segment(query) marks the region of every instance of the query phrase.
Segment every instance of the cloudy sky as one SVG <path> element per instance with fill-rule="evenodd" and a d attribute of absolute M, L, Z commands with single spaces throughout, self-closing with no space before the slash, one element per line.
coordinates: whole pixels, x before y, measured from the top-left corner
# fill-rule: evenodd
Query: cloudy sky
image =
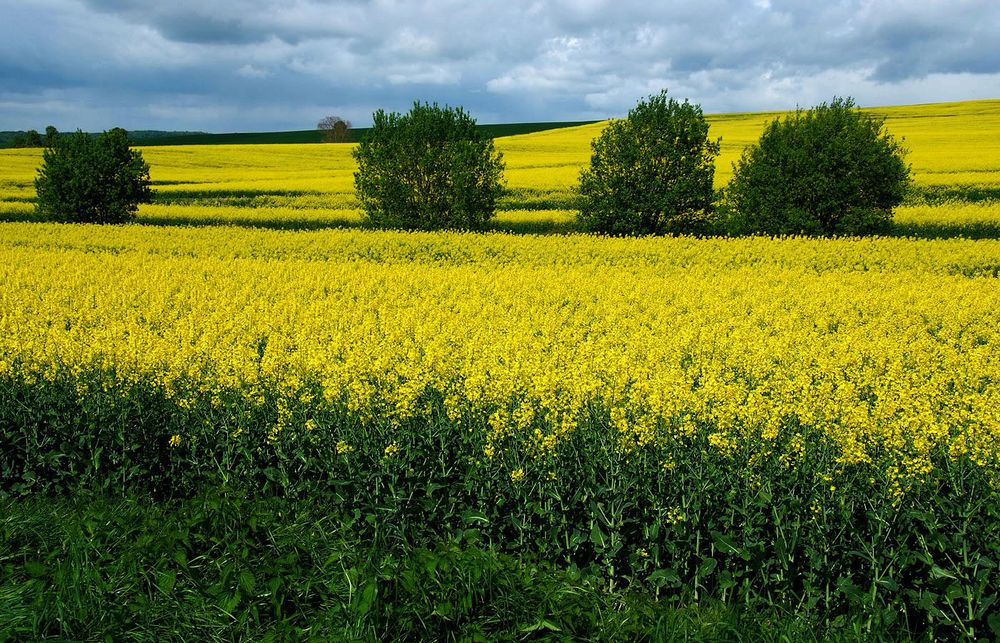
<path fill-rule="evenodd" d="M 464 106 L 481 122 L 577 120 L 623 115 L 638 99 L 667 87 L 675 98 L 691 98 L 709 112 L 781 109 L 812 105 L 838 95 L 852 95 L 864 106 L 1000 97 L 1000 3 L 996 0 L 756 0 L 752 1 L 574 0 L 484 2 L 480 0 L 170 0 L 153 2 L 120 0 L 0 0 L 0 130 L 39 129 L 50 123 L 61 129 L 161 129 L 221 132 L 309 129 L 325 114 L 340 114 L 358 125 L 368 124 L 375 108 L 403 111 L 416 99 Z"/>

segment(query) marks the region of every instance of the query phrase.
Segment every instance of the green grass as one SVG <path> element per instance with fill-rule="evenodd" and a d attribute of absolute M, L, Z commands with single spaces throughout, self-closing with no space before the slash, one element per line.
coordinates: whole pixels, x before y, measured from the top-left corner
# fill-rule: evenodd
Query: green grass
<path fill-rule="evenodd" d="M 849 622 L 836 629 L 819 630 L 809 614 L 783 612 L 779 605 L 770 614 L 710 601 L 682 604 L 659 601 L 649 592 L 614 590 L 578 571 L 557 569 L 480 546 L 473 531 L 429 545 L 374 546 L 357 536 L 353 517 L 321 502 L 293 504 L 279 499 L 253 500 L 217 492 L 182 501 L 150 503 L 139 497 L 33 498 L 0 502 L 0 640 L 401 640 L 470 641 L 539 640 L 652 641 L 686 640 L 745 641 L 859 640 L 858 632 Z M 901 638 L 903 633 L 881 632 L 877 639 Z"/>

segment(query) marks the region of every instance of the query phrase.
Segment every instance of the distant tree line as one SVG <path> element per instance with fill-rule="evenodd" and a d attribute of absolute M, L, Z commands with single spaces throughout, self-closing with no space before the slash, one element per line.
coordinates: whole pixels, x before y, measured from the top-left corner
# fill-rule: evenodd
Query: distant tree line
<path fill-rule="evenodd" d="M 38 148 L 51 146 L 59 135 L 58 131 L 54 126 L 50 125 L 46 127 L 44 136 L 33 128 L 23 132 L 5 132 L 3 142 L 5 147 L 22 148 Z"/>

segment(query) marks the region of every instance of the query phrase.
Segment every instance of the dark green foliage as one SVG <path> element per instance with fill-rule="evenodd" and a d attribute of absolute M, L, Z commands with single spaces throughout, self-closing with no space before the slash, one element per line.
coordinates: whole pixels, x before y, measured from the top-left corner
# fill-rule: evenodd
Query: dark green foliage
<path fill-rule="evenodd" d="M 581 174 L 579 187 L 582 198 L 579 220 L 584 229 L 616 235 L 634 235 L 701 232 L 707 228 L 712 211 L 713 197 L 714 160 L 719 152 L 719 142 L 708 139 L 709 126 L 700 107 L 685 100 L 682 104 L 669 97 L 665 90 L 636 105 L 626 119 L 612 121 L 599 137 L 593 141 L 590 167 Z"/>
<path fill-rule="evenodd" d="M 461 108 L 440 107 L 436 104 L 416 103 L 407 115 L 376 111 L 372 128 L 353 153 L 359 168 L 354 174 L 357 198 L 369 221 L 376 225 L 412 229 L 440 229 L 445 228 L 482 229 L 495 212 L 497 199 L 503 194 L 502 176 L 504 168 L 501 154 L 495 150 L 493 140 L 479 131 L 473 118 Z"/>
<path fill-rule="evenodd" d="M 40 134 L 37 130 L 29 129 L 25 134 L 21 147 L 31 147 L 33 148 L 42 147 L 44 144 Z"/>
<path fill-rule="evenodd" d="M 43 162 L 35 182 L 37 192 L 36 211 L 41 218 L 54 221 L 86 223 L 121 223 L 134 219 L 140 203 L 149 203 L 152 199 L 149 169 L 140 152 L 130 149 L 126 130 L 115 128 L 94 138 L 80 131 L 68 136 L 56 138 L 53 146 L 46 148 L 43 154 Z"/>
<path fill-rule="evenodd" d="M 273 445 L 267 441 L 280 405 L 276 394 L 267 393 L 261 405 L 247 405 L 240 392 L 203 393 L 182 409 L 152 383 L 109 385 L 115 378 L 97 372 L 45 381 L 0 380 L 0 492 L 27 499 L 95 491 L 111 496 L 126 494 L 172 502 L 221 487 L 259 499 L 282 498 L 296 506 L 321 506 L 381 554 L 458 539 L 572 570 L 613 592 L 627 587 L 651 593 L 668 605 L 737 604 L 752 612 L 781 609 L 849 636 L 880 637 L 880 631 L 926 638 L 999 635 L 1000 492 L 989 472 L 967 460 L 936 453 L 934 470 L 897 504 L 885 461 L 847 466 L 837 462 L 838 450 L 819 432 L 793 422 L 782 427 L 777 441 L 722 457 L 707 444 L 707 423 L 691 442 L 653 444 L 635 451 L 623 450 L 605 412 L 597 405 L 551 456 L 524 459 L 531 431 L 498 446 L 495 458 L 484 458 L 485 426 L 448 421 L 440 400 L 428 396 L 431 416 L 397 425 L 360 419 L 345 408 L 317 413 L 313 405 L 292 398 L 285 409 L 288 427 Z M 429 584 L 440 583 L 433 596 L 448 596 L 453 611 L 424 636 L 437 639 L 483 613 L 450 583 L 482 588 L 481 598 L 505 614 L 517 609 L 503 588 L 457 564 L 445 581 L 431 572 L 391 568 L 371 591 L 354 579 L 354 591 L 388 598 L 371 622 L 401 622 L 403 628 L 429 628 L 426 607 L 411 612 L 406 605 L 426 599 Z M 803 433 L 807 457 L 790 467 L 780 460 L 784 441 Z M 296 549 L 297 560 L 311 568 L 318 564 Z M 524 480 L 513 481 L 509 472 L 524 467 Z M 385 447 L 396 442 L 399 453 L 387 458 Z M 350 453 L 337 452 L 340 441 L 352 446 Z M 300 599 L 309 605 L 325 604 L 322 599 Z M 540 417 L 539 431 L 554 430 Z M 180 435 L 180 445 L 170 446 L 170 436 Z M 232 601 L 222 590 L 210 595 Z M 323 394 L 318 382 L 312 396 Z"/>
<path fill-rule="evenodd" d="M 832 102 L 773 121 L 767 125 L 758 143 L 747 148 L 734 167 L 734 175 L 726 191 L 727 228 L 734 234 L 768 234 L 849 235 L 877 233 L 887 230 L 892 220 L 892 208 L 903 202 L 909 183 L 909 168 L 904 161 L 905 150 L 884 128 L 884 119 L 860 112 L 851 99 L 835 98 Z"/>
<path fill-rule="evenodd" d="M 989 204 L 1000 200 L 1000 187 L 985 185 L 945 185 L 919 186 L 910 184 L 904 203 L 908 205 L 920 205 L 943 206 L 951 204 L 976 203 Z"/>
<path fill-rule="evenodd" d="M 43 147 L 44 144 L 41 136 L 37 130 L 32 129 L 25 132 L 19 132 L 15 134 L 11 140 L 11 146 L 15 148 L 34 148 Z"/>
<path fill-rule="evenodd" d="M 471 537 L 390 548 L 366 542 L 357 528 L 358 517 L 321 502 L 289 502 L 274 498 L 257 500 L 215 491 L 189 500 L 155 504 L 140 498 L 81 497 L 68 500 L 41 498 L 0 503 L 0 640 L 324 640 L 519 640 L 549 637 L 594 640 L 666 640 L 670 638 L 725 640 L 782 633 L 796 640 L 811 636 L 815 623 L 779 613 L 759 614 L 707 601 L 684 608 L 656 602 L 649 593 L 610 591 L 591 580 L 482 547 Z"/>

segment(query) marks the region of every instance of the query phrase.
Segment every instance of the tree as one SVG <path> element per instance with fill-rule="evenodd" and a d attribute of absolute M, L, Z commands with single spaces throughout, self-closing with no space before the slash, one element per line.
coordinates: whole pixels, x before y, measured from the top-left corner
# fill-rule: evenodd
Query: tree
<path fill-rule="evenodd" d="M 891 224 L 893 207 L 901 204 L 910 181 L 909 168 L 904 159 L 906 151 L 884 128 L 884 119 L 861 112 L 851 98 L 835 98 L 830 102 L 767 123 L 758 143 L 748 148 L 734 166 L 734 175 L 726 191 L 727 228 L 734 233 L 833 235 L 876 233 Z"/>
<path fill-rule="evenodd" d="M 719 142 L 708 139 L 709 126 L 699 105 L 669 99 L 666 90 L 637 104 L 624 119 L 612 121 L 593 142 L 590 167 L 582 172 L 579 186 L 582 202 L 578 220 L 585 229 L 616 235 L 634 235 L 700 232 L 708 226 L 713 209 L 714 160 L 719 152 Z"/>
<path fill-rule="evenodd" d="M 33 129 L 29 129 L 28 131 L 16 135 L 13 140 L 13 146 L 19 148 L 28 148 L 43 147 L 43 142 L 41 136 L 37 130 Z"/>
<path fill-rule="evenodd" d="M 134 219 L 139 203 L 149 203 L 152 198 L 148 165 L 139 151 L 130 149 L 126 130 L 116 128 L 95 137 L 79 131 L 71 135 L 57 137 L 54 145 L 45 149 L 42 163 L 35 181 L 37 194 L 36 211 L 44 219 L 64 222 L 119 223 Z"/>
<path fill-rule="evenodd" d="M 348 138 L 348 133 L 351 127 L 351 123 L 345 119 L 338 116 L 327 116 L 319 121 L 316 128 L 323 132 L 323 138 L 324 142 L 345 142 Z"/>
<path fill-rule="evenodd" d="M 55 126 L 50 125 L 46 127 L 45 134 L 45 138 L 44 143 L 46 147 L 50 147 L 54 146 L 59 133 Z"/>
<path fill-rule="evenodd" d="M 380 226 L 420 229 L 454 228 L 479 229 L 495 214 L 496 201 L 503 192 L 502 177 L 504 166 L 502 155 L 496 151 L 492 139 L 478 130 L 474 119 L 461 108 L 453 108 L 417 102 L 406 115 L 379 110 L 373 114 L 373 126 L 366 137 L 353 152 L 358 164 L 355 180 L 356 193 L 369 221 Z"/>

